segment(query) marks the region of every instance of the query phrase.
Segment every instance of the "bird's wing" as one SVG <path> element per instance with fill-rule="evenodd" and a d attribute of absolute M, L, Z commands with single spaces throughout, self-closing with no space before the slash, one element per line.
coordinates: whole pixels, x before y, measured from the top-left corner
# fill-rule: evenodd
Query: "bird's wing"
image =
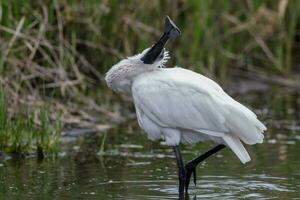
<path fill-rule="evenodd" d="M 220 136 L 219 133 L 227 132 L 229 130 L 224 126 L 225 118 L 219 111 L 219 106 L 214 100 L 211 94 L 211 90 L 222 90 L 216 85 L 209 82 L 212 80 L 201 77 L 198 77 L 193 74 L 179 68 L 173 69 L 163 69 L 159 71 L 146 74 L 134 81 L 132 88 L 132 93 L 135 105 L 139 109 L 156 123 L 163 127 L 181 128 L 184 129 L 203 131 Z"/>
<path fill-rule="evenodd" d="M 255 143 L 261 139 L 262 131 L 265 127 L 256 119 L 256 115 L 248 109 L 234 100 L 224 92 L 218 84 L 211 80 L 199 74 L 180 68 L 172 68 L 170 69 L 163 69 L 142 75 L 133 82 L 132 91 L 133 98 L 137 109 L 139 109 L 153 121 L 157 124 L 163 127 L 168 127 L 185 129 L 205 133 L 212 136 L 223 137 L 224 133 L 233 133 L 247 131 L 244 133 L 236 133 L 242 135 L 236 135 L 247 143 Z M 256 133 L 248 133 L 253 129 L 260 135 L 252 136 Z M 232 114 L 236 116 L 231 117 Z"/>

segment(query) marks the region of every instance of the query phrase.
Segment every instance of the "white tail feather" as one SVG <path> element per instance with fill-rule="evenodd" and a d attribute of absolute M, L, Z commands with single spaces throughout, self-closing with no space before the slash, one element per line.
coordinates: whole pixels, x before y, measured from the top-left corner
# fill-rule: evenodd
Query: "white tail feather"
<path fill-rule="evenodd" d="M 232 135 L 226 135 L 226 133 L 223 137 L 223 139 L 227 145 L 237 156 L 243 164 L 250 161 L 251 159 L 247 151 L 244 147 L 240 140 L 236 136 Z"/>

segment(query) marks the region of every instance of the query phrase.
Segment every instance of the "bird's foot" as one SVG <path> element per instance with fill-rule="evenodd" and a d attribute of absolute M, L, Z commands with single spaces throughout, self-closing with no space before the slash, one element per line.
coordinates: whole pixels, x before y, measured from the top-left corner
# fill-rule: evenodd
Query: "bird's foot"
<path fill-rule="evenodd" d="M 196 187 L 196 180 L 197 182 L 196 173 L 196 167 L 193 163 L 189 162 L 191 163 L 187 163 L 185 166 L 186 175 L 185 186 L 185 190 L 187 194 L 188 192 L 188 190 L 191 176 L 193 175 L 193 181 Z"/>

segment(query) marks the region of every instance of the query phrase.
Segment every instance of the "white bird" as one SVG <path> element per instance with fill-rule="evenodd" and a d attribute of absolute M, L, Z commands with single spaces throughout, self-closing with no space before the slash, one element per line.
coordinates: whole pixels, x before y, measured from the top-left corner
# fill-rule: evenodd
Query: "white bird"
<path fill-rule="evenodd" d="M 126 93 L 132 96 L 134 103 L 139 126 L 146 132 L 150 140 L 165 140 L 166 145 L 173 146 L 175 153 L 179 170 L 179 196 L 182 200 L 184 196 L 184 188 L 187 195 L 187 192 L 191 175 L 194 174 L 194 182 L 196 185 L 196 177 L 195 168 L 203 160 L 227 146 L 235 153 L 242 163 L 252 160 L 243 145 L 243 143 L 250 145 L 263 142 L 264 135 L 262 133 L 267 129 L 257 118 L 253 112 L 232 98 L 214 81 L 202 75 L 189 70 L 178 67 L 170 68 L 164 68 L 165 64 L 169 58 L 168 52 L 164 51 L 164 46 L 169 38 L 174 38 L 181 34 L 179 30 L 169 17 L 166 17 L 165 24 L 165 31 L 163 35 L 156 44 L 141 53 L 123 60 L 113 66 L 107 73 L 105 79 L 109 88 L 117 92 Z M 206 140 L 215 141 L 218 145 L 185 165 L 184 166 L 179 147 L 180 142 L 190 144 L 199 142 Z"/>

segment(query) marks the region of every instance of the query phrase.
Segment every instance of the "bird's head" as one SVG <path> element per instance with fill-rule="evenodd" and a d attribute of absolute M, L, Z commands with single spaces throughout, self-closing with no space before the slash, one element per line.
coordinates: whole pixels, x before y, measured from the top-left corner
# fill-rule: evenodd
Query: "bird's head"
<path fill-rule="evenodd" d="M 108 86 L 112 89 L 118 92 L 130 92 L 131 88 L 132 82 L 137 76 L 145 72 L 151 71 L 160 68 L 164 67 L 165 63 L 168 61 L 169 57 L 168 51 L 166 51 L 164 47 L 169 39 L 177 38 L 180 34 L 180 29 L 173 23 L 171 19 L 167 16 L 165 19 L 165 29 L 163 34 L 159 40 L 151 47 L 146 49 L 142 52 L 136 55 L 126 58 L 122 60 L 118 63 L 111 67 L 111 68 L 106 74 L 105 79 Z"/>

